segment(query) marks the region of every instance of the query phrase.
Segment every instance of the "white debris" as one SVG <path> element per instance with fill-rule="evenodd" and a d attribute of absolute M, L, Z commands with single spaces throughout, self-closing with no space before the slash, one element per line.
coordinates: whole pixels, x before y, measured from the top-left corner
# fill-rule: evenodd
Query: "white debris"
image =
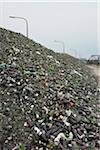
<path fill-rule="evenodd" d="M 40 95 L 37 93 L 34 95 L 37 97 Z"/>
<path fill-rule="evenodd" d="M 25 112 L 24 108 L 22 108 L 22 112 Z"/>
<path fill-rule="evenodd" d="M 16 61 L 18 59 L 16 57 L 12 57 L 14 58 L 12 59 Z"/>
<path fill-rule="evenodd" d="M 19 85 L 22 83 L 18 82 L 16 83 Z"/>
<path fill-rule="evenodd" d="M 36 114 L 36 118 L 38 119 L 39 118 L 39 114 Z"/>
<path fill-rule="evenodd" d="M 77 117 L 77 115 L 75 114 L 72 115 L 75 117 Z"/>
<path fill-rule="evenodd" d="M 35 108 L 34 107 L 34 105 L 31 105 L 31 109 Z"/>
<path fill-rule="evenodd" d="M 71 131 L 69 134 L 69 138 L 68 136 L 67 141 L 71 141 L 73 138 L 73 133 Z"/>
<path fill-rule="evenodd" d="M 71 72 L 74 74 L 76 74 L 82 77 L 82 73 L 81 75 L 78 71 L 74 70 Z"/>
<path fill-rule="evenodd" d="M 60 65 L 60 62 L 59 61 L 55 59 L 56 64 Z"/>
<path fill-rule="evenodd" d="M 28 96 L 23 97 L 26 99 L 28 99 Z"/>
<path fill-rule="evenodd" d="M 50 115 L 49 120 L 52 120 L 54 118 L 51 116 Z"/>
<path fill-rule="evenodd" d="M 37 121 L 40 123 L 41 123 L 45 120 L 43 119 Z"/>
<path fill-rule="evenodd" d="M 10 95 L 9 91 L 8 93 L 7 91 L 7 95 Z"/>
<path fill-rule="evenodd" d="M 0 114 L 1 117 L 7 117 L 1 113 Z"/>
<path fill-rule="evenodd" d="M 73 138 L 73 133 L 71 131 L 69 134 L 69 137 L 66 137 L 64 133 L 59 133 L 55 139 L 54 140 L 55 145 L 58 145 L 60 141 L 60 139 L 65 139 L 63 140 L 71 141 Z"/>
<path fill-rule="evenodd" d="M 42 135 L 42 134 L 41 130 L 37 127 L 34 127 L 35 132 L 36 131 L 38 135 Z"/>
<path fill-rule="evenodd" d="M 70 123 L 65 120 L 63 120 L 64 124 L 69 127 L 70 125 Z"/>
<path fill-rule="evenodd" d="M 13 61 L 12 63 L 13 64 L 11 65 L 16 67 L 17 66 L 16 62 Z"/>
<path fill-rule="evenodd" d="M 98 126 L 100 127 L 100 122 L 98 122 Z"/>
<path fill-rule="evenodd" d="M 12 140 L 12 137 L 9 137 L 6 139 L 11 140 Z"/>
<path fill-rule="evenodd" d="M 28 125 L 26 121 L 24 124 L 24 127 L 28 127 Z"/>
<path fill-rule="evenodd" d="M 17 89 L 13 89 L 14 92 L 17 92 Z"/>
<path fill-rule="evenodd" d="M 66 135 L 65 137 L 64 133 L 59 133 L 55 139 L 54 140 L 55 145 L 58 145 L 61 138 L 64 139 L 66 139 Z"/>
<path fill-rule="evenodd" d="M 43 150 L 43 147 L 42 147 L 40 148 L 39 149 L 39 150 Z"/>
<path fill-rule="evenodd" d="M 48 58 L 53 59 L 53 56 L 49 55 L 47 55 Z"/>
<path fill-rule="evenodd" d="M 35 52 L 40 55 L 41 53 L 38 51 Z"/>
<path fill-rule="evenodd" d="M 73 98 L 73 95 L 69 94 L 71 93 L 67 93 L 65 94 L 66 98 L 70 99 L 68 98 Z"/>
<path fill-rule="evenodd" d="M 14 46 L 12 47 L 15 52 L 18 53 L 20 52 L 20 49 L 16 48 Z"/>
<path fill-rule="evenodd" d="M 60 91 L 57 92 L 58 97 L 62 96 L 63 95 L 63 91 L 58 92 Z"/>
<path fill-rule="evenodd" d="M 67 87 L 68 83 L 68 80 L 65 80 L 65 84 Z"/>
<path fill-rule="evenodd" d="M 69 110 L 66 110 L 66 113 L 68 117 L 72 114 L 72 112 L 69 108 Z"/>
<path fill-rule="evenodd" d="M 86 136 L 84 134 L 80 135 L 78 133 L 78 138 L 81 139 L 84 137 Z"/>
<path fill-rule="evenodd" d="M 17 144 L 13 149 L 12 147 L 12 150 L 16 150 L 20 148 L 19 147 Z"/>
<path fill-rule="evenodd" d="M 46 112 L 47 115 L 48 113 L 48 108 L 44 106 L 43 108 Z"/>

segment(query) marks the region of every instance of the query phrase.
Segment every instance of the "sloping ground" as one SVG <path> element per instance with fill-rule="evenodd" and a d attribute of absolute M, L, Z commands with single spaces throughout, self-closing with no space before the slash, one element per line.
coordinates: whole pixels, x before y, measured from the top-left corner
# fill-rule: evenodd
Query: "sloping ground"
<path fill-rule="evenodd" d="M 88 68 L 90 68 L 92 74 L 94 74 L 99 81 L 100 77 L 100 65 L 87 65 Z"/>
<path fill-rule="evenodd" d="M 74 150 L 83 149 L 81 150 L 99 149 L 99 126 L 96 119 L 97 105 L 98 93 L 96 89 L 97 85 L 96 79 L 90 74 L 88 69 L 84 65 L 80 64 L 78 60 L 66 54 L 58 54 L 27 38 L 22 35 L 0 28 L 0 147 L 1 150 Z"/>
<path fill-rule="evenodd" d="M 97 86 L 99 93 L 98 101 L 98 105 L 99 111 L 100 109 L 100 65 L 87 65 L 88 68 L 90 68 L 92 74 L 94 74 L 98 81 L 98 86 Z M 97 112 L 98 123 L 100 127 L 100 111 L 99 112 Z"/>

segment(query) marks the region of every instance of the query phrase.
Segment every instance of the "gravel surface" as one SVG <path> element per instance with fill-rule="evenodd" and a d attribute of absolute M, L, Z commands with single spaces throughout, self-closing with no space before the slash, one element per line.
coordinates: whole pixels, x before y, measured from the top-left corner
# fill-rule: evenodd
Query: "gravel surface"
<path fill-rule="evenodd" d="M 11 31 L 0 28 L 0 150 L 99 150 L 100 146 L 100 133 L 98 119 L 96 114 L 99 112 L 98 103 L 99 93 L 97 87 L 98 84 L 96 78 L 92 75 L 87 67 L 80 63 L 77 59 L 66 54 L 62 54 L 56 53 L 40 44 L 28 39 L 22 35 L 18 33 L 11 32 Z"/>

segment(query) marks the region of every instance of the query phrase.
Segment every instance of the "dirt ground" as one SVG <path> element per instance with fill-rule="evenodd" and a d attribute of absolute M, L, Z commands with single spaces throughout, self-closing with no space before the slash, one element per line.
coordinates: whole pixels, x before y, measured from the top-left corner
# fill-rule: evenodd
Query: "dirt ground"
<path fill-rule="evenodd" d="M 88 66 L 91 70 L 93 74 L 97 77 L 98 81 L 98 87 L 97 87 L 99 91 L 99 95 L 98 104 L 98 108 L 100 108 L 100 64 L 99 66 L 93 65 L 88 65 Z M 98 119 L 98 124 L 100 127 L 100 112 L 97 113 L 97 119 L 98 117 L 97 121 Z"/>
<path fill-rule="evenodd" d="M 99 66 L 95 65 L 90 65 L 86 66 L 89 67 L 94 75 L 98 78 L 98 87 L 100 91 L 100 64 Z"/>
<path fill-rule="evenodd" d="M 100 77 L 100 64 L 99 66 L 95 65 L 87 65 L 87 67 L 89 67 L 92 71 L 93 69 L 93 73 L 99 77 Z"/>

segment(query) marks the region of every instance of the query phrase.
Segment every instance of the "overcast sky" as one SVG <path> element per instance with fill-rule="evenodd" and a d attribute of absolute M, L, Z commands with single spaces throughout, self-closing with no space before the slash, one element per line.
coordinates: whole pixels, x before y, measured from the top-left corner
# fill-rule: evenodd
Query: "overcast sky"
<path fill-rule="evenodd" d="M 10 19 L 9 16 L 11 15 L 24 17 L 28 19 L 29 25 L 29 36 L 30 38 L 55 51 L 62 52 L 62 45 L 59 43 L 55 43 L 54 40 L 63 41 L 65 44 L 66 49 L 65 47 L 66 52 L 79 57 L 86 57 L 88 58 L 91 54 L 95 54 L 99 53 L 99 51 L 98 46 L 100 49 L 100 44 L 98 40 L 99 34 L 99 17 L 98 2 L 95 0 L 88 0 L 88 2 L 82 2 L 84 0 L 77 0 L 81 2 L 76 2 L 77 1 L 73 0 L 73 2 L 55 2 L 43 2 L 43 0 L 36 0 L 41 2 L 30 2 L 27 0 L 21 0 L 25 2 L 19 2 L 19 0 L 11 2 L 11 0 L 6 1 L 2 0 L 4 1 L 0 1 L 0 26 L 14 31 L 16 32 L 20 32 L 25 35 L 25 24 L 23 20 L 14 19 Z"/>

